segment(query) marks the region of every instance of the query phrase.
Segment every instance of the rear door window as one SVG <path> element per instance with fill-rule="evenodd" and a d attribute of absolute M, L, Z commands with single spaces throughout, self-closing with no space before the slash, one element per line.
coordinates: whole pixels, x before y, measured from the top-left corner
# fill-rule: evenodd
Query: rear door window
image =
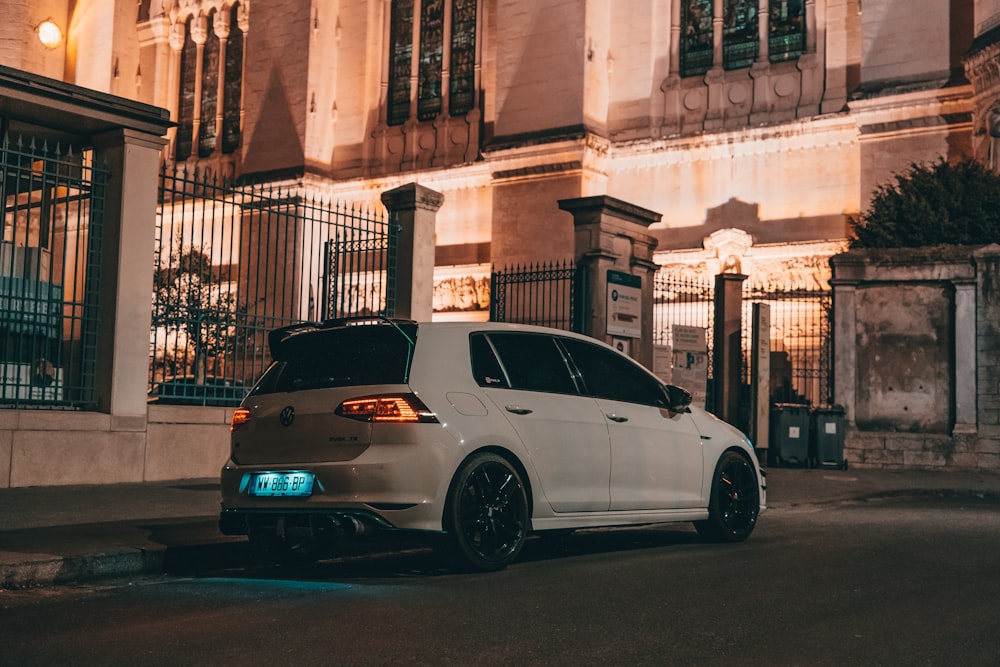
<path fill-rule="evenodd" d="M 313 331 L 297 335 L 283 343 L 281 354 L 283 358 L 272 364 L 255 388 L 253 394 L 276 393 L 335 387 L 389 384 L 406 384 L 411 356 L 410 343 L 404 335 L 391 325 L 351 326 L 334 329 Z"/>
<path fill-rule="evenodd" d="M 487 335 L 497 353 L 510 388 L 531 391 L 571 394 L 578 394 L 577 388 L 565 359 L 554 338 L 543 334 L 521 333 L 500 333 L 494 332 Z M 483 384 L 481 377 L 477 372 L 477 381 Z M 486 386 L 504 386 L 495 384 Z"/>

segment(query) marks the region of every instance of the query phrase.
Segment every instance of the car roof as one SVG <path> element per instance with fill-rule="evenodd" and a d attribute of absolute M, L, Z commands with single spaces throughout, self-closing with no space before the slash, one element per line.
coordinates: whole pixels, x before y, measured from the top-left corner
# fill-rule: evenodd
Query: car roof
<path fill-rule="evenodd" d="M 584 340 L 590 342 L 601 342 L 589 336 L 565 330 L 542 326 L 516 323 L 485 321 L 418 321 L 380 317 L 360 317 L 327 320 L 322 322 L 303 322 L 272 330 L 268 337 L 268 343 L 273 358 L 280 358 L 282 345 L 287 341 L 300 336 L 352 326 L 393 326 L 398 328 L 416 326 L 418 331 L 444 331 L 472 333 L 477 332 L 495 332 L 500 331 L 551 334 Z"/>

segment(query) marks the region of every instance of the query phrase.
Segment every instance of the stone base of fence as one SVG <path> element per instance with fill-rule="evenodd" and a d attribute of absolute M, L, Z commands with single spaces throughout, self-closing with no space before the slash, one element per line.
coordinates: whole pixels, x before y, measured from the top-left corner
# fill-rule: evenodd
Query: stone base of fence
<path fill-rule="evenodd" d="M 1000 439 L 983 437 L 974 433 L 954 435 L 873 431 L 861 431 L 850 428 L 845 432 L 844 454 L 849 466 L 861 468 L 955 470 L 1000 473 Z"/>

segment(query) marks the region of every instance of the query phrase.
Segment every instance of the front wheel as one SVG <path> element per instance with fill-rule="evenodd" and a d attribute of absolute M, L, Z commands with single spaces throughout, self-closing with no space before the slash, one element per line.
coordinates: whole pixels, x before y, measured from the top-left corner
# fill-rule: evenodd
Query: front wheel
<path fill-rule="evenodd" d="M 463 567 L 483 571 L 493 571 L 503 569 L 517 558 L 525 543 L 528 527 L 528 510 L 527 495 L 518 473 L 505 458 L 491 453 L 481 453 L 473 456 L 460 467 L 455 476 L 448 494 L 443 521 L 448 540 L 447 545 Z"/>
<path fill-rule="evenodd" d="M 707 520 L 695 522 L 695 528 L 703 538 L 711 541 L 736 542 L 745 540 L 752 532 L 756 524 L 760 507 L 759 483 L 755 469 L 746 456 L 734 451 L 727 451 L 721 457 L 716 467 L 710 491 L 709 516 Z"/>

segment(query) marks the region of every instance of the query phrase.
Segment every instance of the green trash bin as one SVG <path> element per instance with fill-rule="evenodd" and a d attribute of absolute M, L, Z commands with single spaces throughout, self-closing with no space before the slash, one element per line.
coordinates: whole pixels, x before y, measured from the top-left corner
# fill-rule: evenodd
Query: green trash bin
<path fill-rule="evenodd" d="M 839 405 L 818 406 L 812 410 L 812 464 L 817 467 L 821 467 L 842 469 L 847 469 L 847 462 L 844 456 L 844 419 L 845 409 Z"/>
<path fill-rule="evenodd" d="M 772 405 L 770 431 L 769 464 L 776 467 L 787 466 L 805 467 L 809 464 L 810 448 L 810 410 L 807 404 L 776 403 Z"/>

